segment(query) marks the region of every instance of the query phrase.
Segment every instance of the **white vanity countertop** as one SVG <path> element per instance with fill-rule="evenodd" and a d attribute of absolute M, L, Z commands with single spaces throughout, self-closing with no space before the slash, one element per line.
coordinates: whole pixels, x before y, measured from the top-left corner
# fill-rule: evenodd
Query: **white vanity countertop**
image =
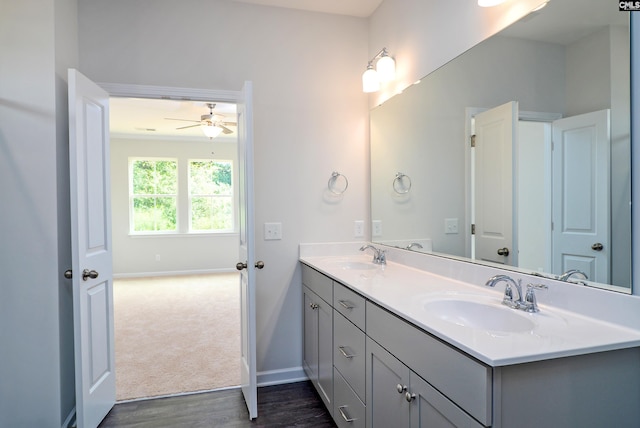
<path fill-rule="evenodd" d="M 450 278 L 389 261 L 382 266 L 371 263 L 371 255 L 331 256 L 303 255 L 299 260 L 345 285 L 395 314 L 485 363 L 494 367 L 640 346 L 640 331 L 553 307 L 540 304 L 540 312 L 532 314 L 509 308 L 501 304 L 505 283 L 499 283 L 495 289 L 467 283 Z M 430 302 L 452 300 L 451 304 L 461 307 L 460 299 L 471 303 L 470 308 L 475 308 L 474 303 L 488 304 L 506 317 L 507 330 L 514 326 L 515 331 L 505 331 L 499 327 L 494 330 L 459 325 L 456 319 L 449 319 L 446 313 L 425 310 L 424 306 Z"/>

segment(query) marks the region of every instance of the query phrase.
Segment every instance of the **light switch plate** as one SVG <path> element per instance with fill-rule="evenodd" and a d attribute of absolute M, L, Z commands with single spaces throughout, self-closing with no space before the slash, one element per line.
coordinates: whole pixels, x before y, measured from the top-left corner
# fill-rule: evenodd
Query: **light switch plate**
<path fill-rule="evenodd" d="M 382 236 L 382 221 L 380 220 L 375 220 L 373 221 L 372 222 L 372 236 L 377 237 Z"/>
<path fill-rule="evenodd" d="M 264 223 L 264 240 L 282 240 L 282 223 Z"/>
<path fill-rule="evenodd" d="M 456 218 L 446 218 L 445 221 L 445 234 L 457 234 L 458 232 L 458 219 Z"/>

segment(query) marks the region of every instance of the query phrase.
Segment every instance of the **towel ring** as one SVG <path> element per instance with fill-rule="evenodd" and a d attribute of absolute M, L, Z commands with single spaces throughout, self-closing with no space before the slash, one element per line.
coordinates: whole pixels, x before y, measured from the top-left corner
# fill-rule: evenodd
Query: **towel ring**
<path fill-rule="evenodd" d="M 405 194 L 409 192 L 411 188 L 412 183 L 410 177 L 403 173 L 397 172 L 395 177 L 393 181 L 393 189 L 396 193 L 401 194 Z"/>
<path fill-rule="evenodd" d="M 328 187 L 329 191 L 337 195 L 341 195 L 347 190 L 348 186 L 348 181 L 346 177 L 342 174 L 338 172 L 334 171 L 328 181 Z"/>

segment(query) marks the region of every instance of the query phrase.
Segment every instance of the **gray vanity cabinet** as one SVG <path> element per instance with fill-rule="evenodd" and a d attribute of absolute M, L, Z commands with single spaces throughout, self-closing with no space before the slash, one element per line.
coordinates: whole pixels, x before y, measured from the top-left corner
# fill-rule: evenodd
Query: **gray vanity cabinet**
<path fill-rule="evenodd" d="M 314 385 L 328 410 L 333 414 L 333 309 L 330 303 L 333 299 L 332 280 L 314 270 L 303 266 L 302 273 L 303 280 L 304 330 L 303 361 L 303 367 L 307 375 Z"/>
<path fill-rule="evenodd" d="M 399 427 L 416 428 L 480 428 L 484 427 L 467 414 L 389 352 L 368 337 L 367 342 L 367 428 Z"/>

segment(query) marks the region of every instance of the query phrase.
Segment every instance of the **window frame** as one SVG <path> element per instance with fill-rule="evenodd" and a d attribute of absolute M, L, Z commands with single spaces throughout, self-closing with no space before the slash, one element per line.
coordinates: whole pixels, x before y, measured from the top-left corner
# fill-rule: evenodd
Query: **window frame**
<path fill-rule="evenodd" d="M 236 232 L 236 216 L 235 183 L 235 167 L 233 159 L 190 158 L 189 158 L 186 160 L 187 168 L 186 174 L 187 178 L 187 215 L 188 217 L 187 230 L 189 234 L 227 234 Z M 191 166 L 193 162 L 228 163 L 230 166 L 230 178 L 231 180 L 229 193 L 224 195 L 210 194 L 192 194 Z M 192 201 L 194 197 L 201 197 L 225 199 L 230 201 L 231 211 L 230 217 L 231 227 L 225 229 L 197 230 L 193 228 Z"/>

